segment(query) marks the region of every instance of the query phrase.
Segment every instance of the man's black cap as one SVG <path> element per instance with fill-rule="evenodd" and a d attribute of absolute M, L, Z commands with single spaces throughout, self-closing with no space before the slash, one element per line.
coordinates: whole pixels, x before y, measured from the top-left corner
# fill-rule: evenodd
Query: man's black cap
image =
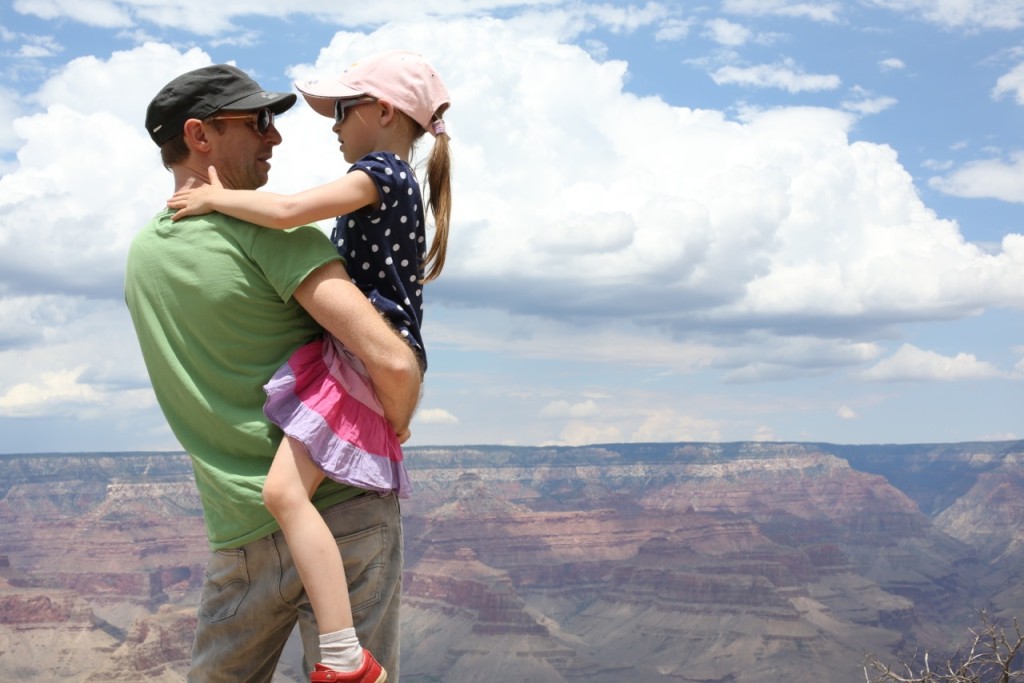
<path fill-rule="evenodd" d="M 292 93 L 275 93 L 263 91 L 262 87 L 237 67 L 222 64 L 204 67 L 182 74 L 163 87 L 147 107 L 146 128 L 154 142 L 159 146 L 183 131 L 184 124 L 189 118 L 204 119 L 219 111 L 252 111 L 269 107 L 276 115 L 285 112 L 296 102 L 297 96 Z"/>

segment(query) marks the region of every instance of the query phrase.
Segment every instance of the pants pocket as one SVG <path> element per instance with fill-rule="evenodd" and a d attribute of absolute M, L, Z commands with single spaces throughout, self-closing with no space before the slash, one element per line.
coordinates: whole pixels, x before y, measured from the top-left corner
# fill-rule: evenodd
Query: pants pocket
<path fill-rule="evenodd" d="M 217 622 L 233 617 L 249 589 L 249 581 L 244 550 L 240 549 L 216 550 L 208 563 L 200 600 L 200 614 L 209 623 Z"/>
<path fill-rule="evenodd" d="M 380 525 L 336 538 L 343 560 L 349 591 L 352 611 L 356 612 L 380 601 L 383 589 L 382 582 L 386 567 L 388 539 L 388 529 L 386 525 Z"/>

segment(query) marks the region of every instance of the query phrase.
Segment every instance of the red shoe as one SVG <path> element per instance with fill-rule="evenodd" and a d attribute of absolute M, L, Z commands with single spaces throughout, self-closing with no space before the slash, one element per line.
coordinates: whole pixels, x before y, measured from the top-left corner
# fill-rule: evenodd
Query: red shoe
<path fill-rule="evenodd" d="M 310 675 L 310 683 L 384 683 L 387 679 L 387 673 L 374 658 L 370 652 L 364 648 L 364 658 L 361 667 L 355 671 L 344 673 L 333 670 L 319 663 L 315 665 L 315 669 Z"/>

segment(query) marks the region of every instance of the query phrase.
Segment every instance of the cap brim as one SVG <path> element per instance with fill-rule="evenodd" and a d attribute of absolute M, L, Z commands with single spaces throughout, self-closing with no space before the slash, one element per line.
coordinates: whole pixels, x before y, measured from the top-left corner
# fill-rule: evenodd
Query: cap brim
<path fill-rule="evenodd" d="M 297 96 L 293 93 L 282 93 L 260 92 L 244 97 L 221 107 L 221 111 L 250 111 L 268 108 L 276 114 L 282 114 L 293 106 L 297 100 Z"/>
<path fill-rule="evenodd" d="M 351 88 L 336 80 L 319 80 L 313 81 L 296 82 L 295 85 L 311 108 L 319 114 L 329 118 L 334 118 L 335 101 L 339 99 L 355 98 L 365 95 L 364 91 Z"/>

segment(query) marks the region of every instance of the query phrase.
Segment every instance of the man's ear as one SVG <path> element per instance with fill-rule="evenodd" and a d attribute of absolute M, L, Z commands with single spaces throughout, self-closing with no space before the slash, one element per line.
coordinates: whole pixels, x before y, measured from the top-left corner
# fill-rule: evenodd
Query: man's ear
<path fill-rule="evenodd" d="M 201 120 L 192 118 L 186 121 L 184 125 L 183 132 L 186 144 L 191 149 L 201 152 L 208 152 L 210 149 L 210 144 L 205 125 Z"/>

